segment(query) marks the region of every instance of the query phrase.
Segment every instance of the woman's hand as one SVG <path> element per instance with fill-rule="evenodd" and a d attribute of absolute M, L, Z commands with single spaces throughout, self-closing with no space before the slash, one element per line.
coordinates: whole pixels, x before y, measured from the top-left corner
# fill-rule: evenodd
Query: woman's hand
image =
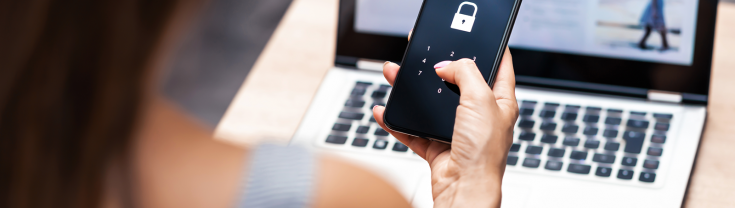
<path fill-rule="evenodd" d="M 432 174 L 432 185 L 435 207 L 499 207 L 501 199 L 501 183 L 506 165 L 507 153 L 512 143 L 513 128 L 518 116 L 518 106 L 515 96 L 515 79 L 511 56 L 507 47 L 492 90 L 488 86 L 474 62 L 468 59 L 463 59 L 452 62 L 443 67 L 436 69 L 437 74 L 443 79 L 451 83 L 458 85 L 461 93 L 460 104 L 457 109 L 452 146 L 446 144 L 415 137 L 392 131 L 386 127 L 383 121 L 384 106 L 375 106 L 373 110 L 374 116 L 380 126 L 410 148 L 429 163 Z M 399 69 L 398 65 L 389 62 L 384 65 L 384 75 L 389 83 L 393 84 Z"/>

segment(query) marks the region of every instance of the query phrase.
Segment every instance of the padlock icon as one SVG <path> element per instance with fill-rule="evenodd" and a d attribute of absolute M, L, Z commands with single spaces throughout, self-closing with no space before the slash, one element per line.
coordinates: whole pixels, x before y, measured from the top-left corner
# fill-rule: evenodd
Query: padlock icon
<path fill-rule="evenodd" d="M 465 1 L 460 4 L 456 14 L 455 15 L 451 25 L 451 28 L 467 32 L 471 32 L 473 26 L 475 21 L 475 19 L 478 9 L 477 5 L 474 3 Z M 466 5 L 473 6 L 474 8 L 474 12 L 472 16 L 461 14 L 460 12 L 463 6 L 465 6 Z"/>

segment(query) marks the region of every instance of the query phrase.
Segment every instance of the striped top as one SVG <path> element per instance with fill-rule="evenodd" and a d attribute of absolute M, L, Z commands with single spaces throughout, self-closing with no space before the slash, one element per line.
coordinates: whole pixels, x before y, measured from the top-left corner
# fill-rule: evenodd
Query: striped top
<path fill-rule="evenodd" d="M 292 146 L 281 146 L 267 144 L 258 146 L 253 154 L 249 171 L 249 178 L 245 180 L 243 196 L 237 204 L 235 208 L 298 208 L 309 207 L 313 196 L 316 164 L 314 155 L 303 148 Z"/>

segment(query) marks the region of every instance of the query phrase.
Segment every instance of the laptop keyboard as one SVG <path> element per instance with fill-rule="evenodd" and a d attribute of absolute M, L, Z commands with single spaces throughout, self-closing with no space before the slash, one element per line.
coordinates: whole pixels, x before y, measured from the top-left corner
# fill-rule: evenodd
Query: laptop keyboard
<path fill-rule="evenodd" d="M 527 169 L 542 169 L 552 172 L 559 172 L 564 171 L 579 175 L 587 175 L 591 174 L 603 178 L 615 178 L 619 180 L 635 180 L 647 183 L 652 183 L 656 181 L 657 173 L 673 114 L 664 113 L 639 111 L 626 111 L 621 109 L 609 108 L 605 109 L 594 106 L 583 106 L 572 104 L 563 105 L 549 102 L 541 103 L 531 100 L 521 100 L 520 105 L 520 114 L 515 131 L 514 143 L 510 149 L 507 166 L 520 166 Z"/>
<path fill-rule="evenodd" d="M 508 169 L 537 172 L 544 171 L 548 174 L 558 174 L 565 172 L 578 177 L 593 175 L 600 179 L 611 179 L 625 181 L 636 180 L 645 183 L 655 183 L 659 169 L 673 115 L 669 113 L 639 111 L 623 109 L 547 102 L 542 103 L 530 100 L 519 100 L 519 116 L 514 133 L 514 142 L 511 146 L 507 160 Z M 374 84 L 370 82 L 358 81 L 354 86 L 324 143 L 328 146 L 340 146 L 352 148 L 371 149 L 379 151 L 410 154 L 411 150 L 391 136 L 376 123 L 371 110 L 373 105 L 385 105 L 391 86 L 386 84 Z"/>
<path fill-rule="evenodd" d="M 380 105 L 384 106 L 390 91 L 392 87 L 386 83 L 374 84 L 370 82 L 357 81 L 344 104 L 343 108 L 332 127 L 330 133 L 325 140 L 326 144 L 335 145 L 351 146 L 353 148 L 368 148 L 380 151 L 388 151 L 396 153 L 406 153 L 411 152 L 409 148 L 394 138 L 386 131 L 378 125 L 372 115 L 372 107 L 376 105 Z"/>

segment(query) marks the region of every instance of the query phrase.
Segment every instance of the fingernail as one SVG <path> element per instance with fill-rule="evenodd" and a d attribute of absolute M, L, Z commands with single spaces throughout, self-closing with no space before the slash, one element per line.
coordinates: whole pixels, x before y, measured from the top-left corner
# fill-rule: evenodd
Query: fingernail
<path fill-rule="evenodd" d="M 393 62 L 387 61 L 384 63 L 384 67 L 390 63 L 394 63 Z"/>
<path fill-rule="evenodd" d="M 433 67 L 436 69 L 442 68 L 450 64 L 453 61 L 443 61 L 438 63 Z"/>
<path fill-rule="evenodd" d="M 378 105 L 374 105 L 372 109 L 374 110 Z"/>

